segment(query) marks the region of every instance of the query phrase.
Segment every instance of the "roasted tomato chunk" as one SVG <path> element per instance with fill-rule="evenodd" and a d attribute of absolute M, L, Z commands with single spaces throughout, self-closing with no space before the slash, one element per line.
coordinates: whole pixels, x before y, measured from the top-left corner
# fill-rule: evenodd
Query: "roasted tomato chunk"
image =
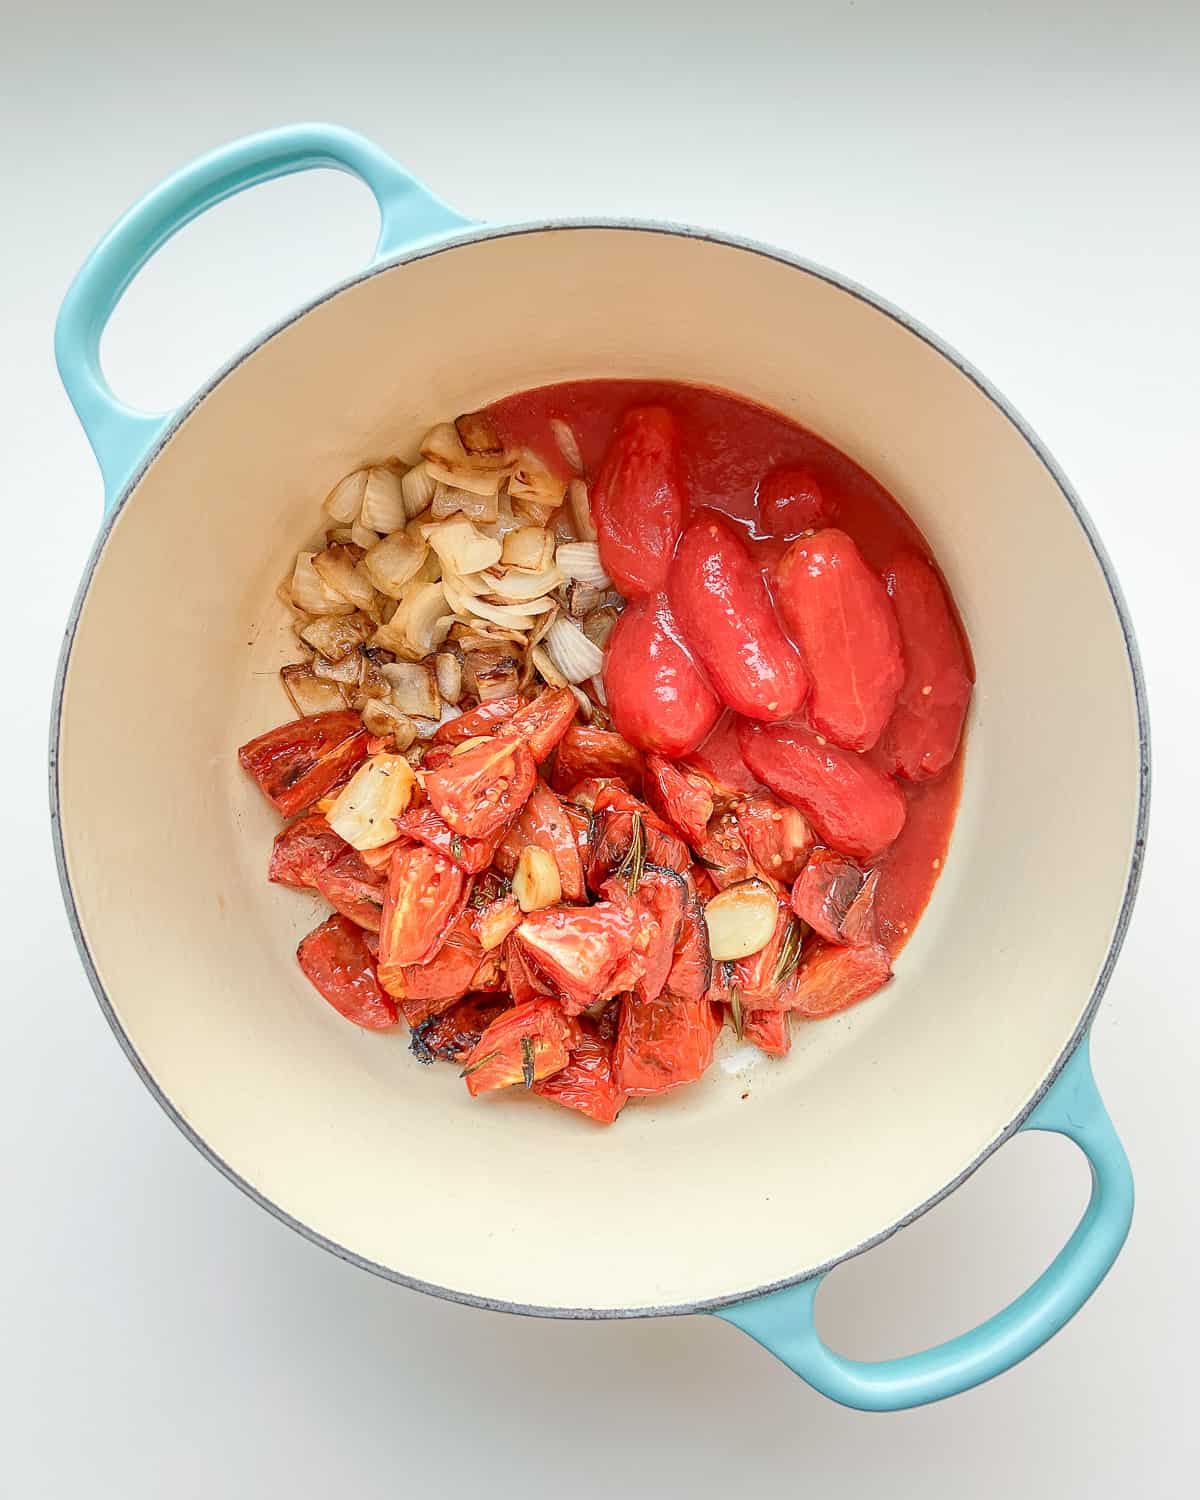
<path fill-rule="evenodd" d="M 602 1124 L 613 1124 L 627 1097 L 616 1083 L 613 1067 L 613 1041 L 602 1036 L 596 1024 L 586 1017 L 581 1017 L 576 1024 L 578 1029 L 571 1043 L 569 1061 L 562 1070 L 534 1085 L 534 1092 L 581 1113 Z"/>
<path fill-rule="evenodd" d="M 685 643 L 665 593 L 631 603 L 622 611 L 607 645 L 603 675 L 608 705 L 616 728 L 630 743 L 674 757 L 696 749 L 709 733 L 721 712 L 721 703 Z"/>
<path fill-rule="evenodd" d="M 426 845 L 452 861 L 469 874 L 475 874 L 487 869 L 492 862 L 503 831 L 497 831 L 485 838 L 471 838 L 455 831 L 431 806 L 408 810 L 395 819 L 398 835 Z"/>
<path fill-rule="evenodd" d="M 714 804 L 711 785 L 699 774 L 678 766 L 658 754 L 647 756 L 647 794 L 656 811 L 694 847 L 704 841 L 708 823 L 713 814 Z"/>
<path fill-rule="evenodd" d="M 331 829 L 323 815 L 316 813 L 300 817 L 283 829 L 274 839 L 268 873 L 269 881 L 299 889 L 315 888 L 319 874 L 349 847 L 343 839 Z"/>
<path fill-rule="evenodd" d="M 655 1095 L 697 1080 L 711 1064 L 715 1040 L 721 1025 L 720 1012 L 705 999 L 684 1002 L 668 995 L 646 1002 L 631 994 L 624 997 L 614 1057 L 614 1069 L 617 1085 L 629 1095 Z"/>
<path fill-rule="evenodd" d="M 558 745 L 573 723 L 579 706 L 570 688 L 547 689 L 518 711 L 503 727 L 498 737 L 523 739 L 536 763 L 541 764 Z"/>
<path fill-rule="evenodd" d="M 790 989 L 790 1007 L 806 1019 L 819 1019 L 840 1011 L 872 995 L 891 977 L 892 969 L 888 950 L 880 945 L 856 947 L 834 946 L 818 941 L 806 948 Z"/>
<path fill-rule="evenodd" d="M 328 919 L 302 939 L 297 950 L 297 958 L 302 971 L 317 990 L 343 1017 L 366 1029 L 385 1029 L 397 1023 L 397 1011 L 394 1001 L 381 990 L 372 958 L 361 929 L 339 913 Z"/>
<path fill-rule="evenodd" d="M 640 753 L 619 734 L 575 723 L 567 731 L 558 747 L 552 782 L 555 790 L 565 794 L 587 778 L 620 778 L 633 788 L 640 787 L 642 776 L 642 759 Z"/>
<path fill-rule="evenodd" d="M 641 999 L 655 999 L 662 992 L 672 968 L 689 897 L 688 878 L 670 869 L 647 865 L 641 871 L 635 887 L 612 877 L 604 884 L 602 895 L 629 912 L 634 922 L 633 962 L 622 977 L 622 988 L 632 987 Z"/>
<path fill-rule="evenodd" d="M 485 953 L 500 947 L 521 922 L 523 915 L 515 898 L 510 893 L 484 901 L 473 909 L 474 931 Z"/>
<path fill-rule="evenodd" d="M 743 1021 L 743 1038 L 769 1055 L 782 1056 L 787 1055 L 791 1045 L 791 1031 L 790 1012 L 786 1010 L 751 1010 L 745 1011 Z"/>
<path fill-rule="evenodd" d="M 742 830 L 734 813 L 724 813 L 710 823 L 704 840 L 695 846 L 697 858 L 706 875 L 717 889 L 721 891 L 756 874 L 756 866 L 750 855 Z"/>
<path fill-rule="evenodd" d="M 684 906 L 672 964 L 666 983 L 666 990 L 672 997 L 682 1000 L 699 1000 L 707 993 L 712 981 L 712 967 L 707 928 L 703 915 L 703 901 L 693 879 L 689 876 L 689 894 Z"/>
<path fill-rule="evenodd" d="M 514 1004 L 522 1004 L 539 998 L 552 997 L 551 986 L 526 958 L 514 932 L 502 946 L 504 974 Z"/>
<path fill-rule="evenodd" d="M 361 927 L 373 932 L 380 931 L 382 909 L 385 893 L 386 871 L 372 869 L 355 849 L 347 848 L 345 852 L 319 873 L 316 880 L 316 890 L 331 906 Z"/>
<path fill-rule="evenodd" d="M 747 767 L 743 759 L 737 733 L 738 719 L 733 713 L 725 712 L 712 731 L 698 749 L 682 758 L 682 766 L 700 773 L 712 788 L 715 802 L 722 806 L 742 796 L 763 790 L 762 784 Z"/>
<path fill-rule="evenodd" d="M 736 804 L 736 819 L 746 849 L 761 874 L 767 878 L 787 885 L 794 881 L 815 841 L 805 816 L 797 808 L 780 802 L 766 794 L 748 796 Z"/>
<path fill-rule="evenodd" d="M 831 850 L 822 848 L 814 850 L 792 889 L 791 903 L 794 913 L 829 943 L 851 945 L 872 944 L 876 941 L 874 909 L 875 894 L 880 877 L 879 871 L 865 872 L 853 861 Z"/>
<path fill-rule="evenodd" d="M 634 950 L 635 923 L 628 911 L 611 902 L 601 901 L 590 907 L 553 907 L 528 914 L 514 935 L 524 957 L 552 984 L 568 1014 L 574 1015 L 614 993 L 613 980 Z"/>
<path fill-rule="evenodd" d="M 394 982 L 403 995 L 403 967 L 428 961 L 440 948 L 466 900 L 466 882 L 462 871 L 447 859 L 425 846 L 413 844 L 396 849 L 390 864 L 380 930 L 380 979 L 386 989 Z"/>
<path fill-rule="evenodd" d="M 814 728 L 840 746 L 860 752 L 873 748 L 891 715 L 904 677 L 899 630 L 893 608 L 881 578 L 868 566 L 850 537 L 838 529 L 825 529 L 795 542 L 784 557 L 776 577 L 776 596 L 788 629 L 802 651 L 812 684 L 807 716 Z"/>
<path fill-rule="evenodd" d="M 909 780 L 925 780 L 940 774 L 954 758 L 975 679 L 970 656 L 944 587 L 932 563 L 918 553 L 906 551 L 894 558 L 885 580 L 898 621 L 905 660 L 905 673 L 897 706 L 883 738 L 883 751 L 890 770 Z"/>
<path fill-rule="evenodd" d="M 531 753 L 523 742 L 494 737 L 456 753 L 445 763 L 425 776 L 425 792 L 433 808 L 456 833 L 475 839 L 485 839 L 501 830 L 520 810 L 536 784 L 536 768 Z"/>
<path fill-rule="evenodd" d="M 572 1028 L 560 1006 L 554 1000 L 541 1000 L 515 1006 L 502 1012 L 484 1030 L 462 1069 L 469 1092 L 474 1096 L 484 1092 L 520 1084 L 530 1089 L 538 1082 L 555 1074 L 567 1065 L 569 1058 L 568 1043 L 572 1035 Z"/>
<path fill-rule="evenodd" d="M 640 407 L 627 412 L 601 466 L 591 497 L 602 563 L 622 594 L 631 599 L 663 590 L 686 509 L 685 481 L 676 422 L 663 407 Z"/>
<path fill-rule="evenodd" d="M 491 735 L 502 725 L 511 719 L 523 706 L 523 701 L 517 693 L 482 704 L 440 725 L 433 734 L 433 745 L 451 747 L 472 738 Z"/>
<path fill-rule="evenodd" d="M 584 873 L 574 828 L 559 798 L 544 783 L 539 781 L 514 827 L 506 837 L 505 863 L 500 865 L 503 870 L 511 858 L 511 867 L 504 872 L 511 874 L 521 849 L 530 844 L 540 847 L 553 856 L 559 876 L 562 898 L 569 902 L 584 900 Z"/>
<path fill-rule="evenodd" d="M 786 899 L 780 899 L 775 930 L 765 946 L 747 957 L 727 963 L 723 977 L 729 992 L 736 988 L 742 1004 L 749 1009 L 784 1009 L 791 999 L 785 994 L 784 981 L 796 966 L 801 942 L 801 930 Z"/>
<path fill-rule="evenodd" d="M 744 756 L 750 769 L 779 796 L 803 811 L 824 843 L 854 857 L 870 857 L 883 851 L 895 840 L 904 825 L 907 809 L 903 795 L 891 780 L 860 756 L 836 747 L 805 726 L 795 724 L 768 726 L 743 721 L 738 731 Z"/>
<path fill-rule="evenodd" d="M 292 817 L 326 795 L 344 775 L 365 758 L 368 737 L 359 715 L 351 711 L 337 711 L 312 715 L 275 728 L 243 745 L 237 753 L 242 767 L 253 777 L 266 797 L 284 817 Z"/>
<path fill-rule="evenodd" d="M 413 1028 L 410 1049 L 422 1063 L 431 1063 L 436 1059 L 454 1062 L 465 1060 L 478 1042 L 483 1031 L 509 1006 L 509 1000 L 491 995 L 475 995 L 456 1002 L 440 1013 L 427 1018 Z"/>

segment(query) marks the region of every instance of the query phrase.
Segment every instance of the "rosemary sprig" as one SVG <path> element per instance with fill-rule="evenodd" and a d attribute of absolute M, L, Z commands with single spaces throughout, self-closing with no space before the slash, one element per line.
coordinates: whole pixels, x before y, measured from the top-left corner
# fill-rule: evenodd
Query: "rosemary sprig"
<path fill-rule="evenodd" d="M 744 1017 L 741 993 L 738 986 L 733 986 L 730 990 L 729 1005 L 736 1037 L 740 1041 L 744 1040 Z"/>
<path fill-rule="evenodd" d="M 779 953 L 774 976 L 774 985 L 778 986 L 784 982 L 796 968 L 800 958 L 804 932 L 803 924 L 797 919 L 792 918 Z"/>
<path fill-rule="evenodd" d="M 642 814 L 635 811 L 632 815 L 631 839 L 628 849 L 615 871 L 616 876 L 625 880 L 628 891 L 631 895 L 637 892 L 646 865 L 646 842 Z"/>
<path fill-rule="evenodd" d="M 484 1057 L 470 1063 L 461 1070 L 459 1076 L 464 1078 L 478 1070 L 499 1056 L 501 1052 L 497 1049 L 484 1056 Z"/>
<path fill-rule="evenodd" d="M 523 1084 L 527 1090 L 532 1089 L 535 1078 L 535 1056 L 534 1039 L 530 1036 L 524 1034 L 521 1038 Z"/>

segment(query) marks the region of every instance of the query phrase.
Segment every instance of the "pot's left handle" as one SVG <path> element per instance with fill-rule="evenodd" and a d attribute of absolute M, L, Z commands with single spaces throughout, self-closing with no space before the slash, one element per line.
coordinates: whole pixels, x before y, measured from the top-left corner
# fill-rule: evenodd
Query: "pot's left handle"
<path fill-rule="evenodd" d="M 747 1332 L 817 1390 L 843 1404 L 869 1411 L 896 1411 L 922 1405 L 967 1390 L 1007 1370 L 1041 1346 L 1080 1309 L 1110 1269 L 1125 1240 L 1133 1214 L 1134 1188 L 1128 1161 L 1092 1077 L 1086 1036 L 1022 1128 L 1054 1132 L 1072 1139 L 1089 1158 L 1093 1186 L 1088 1206 L 1074 1233 L 1047 1270 L 1024 1294 L 977 1328 L 934 1348 L 901 1358 L 876 1362 L 854 1361 L 836 1353 L 819 1340 L 813 1321 L 814 1301 L 823 1276 L 718 1311 L 718 1315 Z"/>
<path fill-rule="evenodd" d="M 302 124 L 257 134 L 231 143 L 186 166 L 146 195 L 112 227 L 81 268 L 64 298 L 55 329 L 55 352 L 60 376 L 98 460 L 104 481 L 106 509 L 111 508 L 123 487 L 175 416 L 174 412 L 150 414 L 132 409 L 117 399 L 104 379 L 99 356 L 100 339 L 105 325 L 134 276 L 163 244 L 199 214 L 248 187 L 310 168 L 338 168 L 359 177 L 374 194 L 382 222 L 374 257 L 376 261 L 419 243 L 443 237 L 472 222 L 450 208 L 376 146 L 353 132 L 329 124 Z"/>

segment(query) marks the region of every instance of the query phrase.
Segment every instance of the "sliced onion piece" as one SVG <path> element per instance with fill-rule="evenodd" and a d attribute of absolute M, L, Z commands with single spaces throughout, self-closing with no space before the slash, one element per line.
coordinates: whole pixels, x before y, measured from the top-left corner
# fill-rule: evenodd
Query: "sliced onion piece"
<path fill-rule="evenodd" d="M 447 465 L 433 460 L 426 460 L 428 474 L 442 484 L 483 497 L 495 497 L 506 476 L 506 469 L 478 468 Z"/>
<path fill-rule="evenodd" d="M 562 591 L 568 614 L 578 620 L 582 620 L 599 607 L 603 598 L 603 593 L 590 584 L 572 580 Z"/>
<path fill-rule="evenodd" d="M 431 505 L 437 486 L 437 481 L 429 472 L 426 464 L 421 462 L 408 470 L 400 483 L 407 517 L 411 519 L 420 515 Z"/>
<path fill-rule="evenodd" d="M 363 764 L 338 795 L 325 817 L 329 826 L 354 848 L 361 850 L 376 848 L 393 841 L 397 837 L 393 820 L 407 809 L 415 784 L 415 776 L 407 760 L 401 755 L 384 753 L 372 757 Z"/>
<path fill-rule="evenodd" d="M 283 686 L 297 713 L 302 717 L 325 712 L 345 709 L 347 700 L 341 685 L 317 678 L 309 662 L 291 664 L 281 669 L 280 678 Z"/>
<path fill-rule="evenodd" d="M 438 653 L 435 659 L 435 670 L 438 692 L 441 699 L 448 703 L 457 704 L 462 696 L 463 685 L 462 674 L 462 664 L 458 655 L 452 651 Z"/>
<path fill-rule="evenodd" d="M 411 716 L 436 717 L 440 714 L 440 701 L 434 669 L 423 662 L 398 661 L 381 667 L 381 672 L 390 685 L 390 700 L 397 709 Z"/>
<path fill-rule="evenodd" d="M 312 565 L 327 586 L 359 609 L 370 609 L 374 602 L 374 587 L 370 578 L 365 571 L 360 569 L 358 556 L 352 548 L 339 543 L 313 555 Z"/>
<path fill-rule="evenodd" d="M 370 637 L 375 628 L 373 622 L 362 613 L 349 616 L 328 616 L 319 618 L 305 624 L 298 633 L 301 641 L 315 652 L 330 661 L 339 661 L 353 652 Z"/>
<path fill-rule="evenodd" d="M 364 471 L 365 481 L 361 510 L 358 518 L 362 524 L 380 533 L 389 533 L 405 525 L 406 511 L 403 484 L 403 475 L 394 468 L 380 465 L 371 467 Z"/>
<path fill-rule="evenodd" d="M 498 512 L 498 498 L 496 492 L 475 493 L 469 489 L 438 480 L 431 506 L 431 514 L 436 521 L 460 513 L 474 522 L 489 524 L 497 520 Z"/>
<path fill-rule="evenodd" d="M 364 659 L 360 653 L 354 652 L 334 662 L 319 655 L 315 656 L 311 664 L 314 677 L 321 681 L 340 684 L 349 689 L 358 687 L 362 673 Z"/>
<path fill-rule="evenodd" d="M 541 645 L 530 648 L 529 658 L 537 672 L 549 686 L 556 688 L 563 688 L 570 685 L 546 650 Z"/>
<path fill-rule="evenodd" d="M 344 476 L 323 500 L 323 509 L 330 518 L 342 525 L 352 525 L 359 517 L 367 482 L 368 470 L 360 469 Z"/>
<path fill-rule="evenodd" d="M 415 660 L 421 660 L 443 643 L 453 621 L 453 614 L 447 611 L 448 600 L 442 583 L 428 583 L 415 580 L 408 587 L 392 619 L 375 633 L 373 644 Z"/>
<path fill-rule="evenodd" d="M 549 424 L 560 452 L 575 474 L 582 474 L 584 467 L 581 453 L 575 432 L 571 425 L 561 418 L 551 418 Z"/>
<path fill-rule="evenodd" d="M 504 535 L 501 559 L 503 566 L 539 574 L 550 566 L 554 559 L 555 544 L 553 536 L 542 527 L 519 526 Z"/>
<path fill-rule="evenodd" d="M 313 565 L 315 554 L 311 552 L 300 552 L 297 557 L 289 589 L 290 598 L 294 607 L 309 615 L 320 616 L 350 614 L 354 612 L 354 605 L 345 599 L 343 595 L 329 586 Z"/>
<path fill-rule="evenodd" d="M 404 751 L 412 745 L 416 738 L 416 728 L 411 719 L 386 700 L 371 699 L 362 710 L 362 721 L 370 734 L 381 737 L 390 737 L 397 751 Z"/>
<path fill-rule="evenodd" d="M 464 451 L 473 457 L 504 462 L 504 446 L 487 411 L 477 411 L 470 413 L 462 414 L 455 419 L 454 427 Z"/>
<path fill-rule="evenodd" d="M 566 494 L 567 482 L 552 472 L 534 452 L 524 448 L 517 456 L 516 464 L 509 479 L 508 492 L 514 501 L 525 501 L 555 509 L 561 504 Z"/>
<path fill-rule="evenodd" d="M 370 580 L 378 590 L 393 599 L 400 599 L 406 587 L 416 576 L 424 563 L 428 550 L 425 544 L 417 541 L 405 530 L 397 530 L 380 541 L 365 555 L 364 566 Z"/>
<path fill-rule="evenodd" d="M 350 541 L 355 545 L 362 548 L 364 552 L 368 550 L 380 540 L 380 534 L 374 530 L 365 526 L 359 520 L 350 529 Z"/>
<path fill-rule="evenodd" d="M 472 574 L 492 566 L 500 560 L 501 544 L 484 535 L 468 520 L 450 520 L 426 528 L 426 538 L 441 559 L 444 569 L 460 575 Z"/>
<path fill-rule="evenodd" d="M 565 577 L 587 583 L 600 590 L 611 588 L 612 581 L 601 564 L 597 542 L 560 543 L 556 553 L 556 562 Z"/>
<path fill-rule="evenodd" d="M 555 664 L 569 683 L 581 683 L 603 670 L 604 654 L 571 619 L 560 614 L 547 632 L 546 647 Z"/>
<path fill-rule="evenodd" d="M 547 595 L 563 582 L 562 576 L 554 565 L 536 574 L 514 569 L 490 577 L 490 586 L 488 592 L 500 602 L 523 603 Z"/>
<path fill-rule="evenodd" d="M 474 596 L 464 588 L 462 579 L 448 574 L 442 582 L 446 600 L 455 614 L 467 620 L 475 615 L 496 625 L 524 632 L 530 628 L 534 615 L 530 606 L 496 606 Z M 544 602 L 539 600 L 531 603 L 538 604 Z"/>
<path fill-rule="evenodd" d="M 592 611 L 584 618 L 582 627 L 585 635 L 601 650 L 605 648 L 617 621 L 618 611 L 614 608 L 606 606 Z"/>
<path fill-rule="evenodd" d="M 464 652 L 464 679 L 467 686 L 483 703 L 513 695 L 518 689 L 520 664 L 514 647 L 509 645 L 491 645 L 485 648 Z"/>
<path fill-rule="evenodd" d="M 595 542 L 597 538 L 597 531 L 592 517 L 588 487 L 582 480 L 572 480 L 568 487 L 568 509 L 574 524 L 575 533 L 581 541 Z"/>

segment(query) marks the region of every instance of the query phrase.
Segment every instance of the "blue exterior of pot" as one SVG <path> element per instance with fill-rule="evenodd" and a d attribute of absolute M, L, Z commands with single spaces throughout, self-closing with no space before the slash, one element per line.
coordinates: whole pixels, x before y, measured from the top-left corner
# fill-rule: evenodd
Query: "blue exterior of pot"
<path fill-rule="evenodd" d="M 818 1339 L 813 1320 L 814 1299 L 826 1272 L 711 1312 L 745 1331 L 814 1388 L 848 1406 L 875 1411 L 911 1408 L 966 1390 L 1014 1366 L 1056 1333 L 1083 1305 L 1113 1265 L 1130 1227 L 1134 1193 L 1129 1163 L 1095 1086 L 1088 1053 L 1087 1029 L 1116 956 L 1136 891 L 1148 809 L 1148 749 L 1144 689 L 1131 629 L 1114 579 L 1082 508 L 1064 485 L 1064 490 L 1097 551 L 1124 629 L 1139 708 L 1143 767 L 1138 836 L 1119 928 L 1083 1025 L 1066 1050 L 1051 1080 L 1006 1135 L 1018 1129 L 1056 1132 L 1072 1139 L 1089 1159 L 1093 1187 L 1087 1209 L 1065 1247 L 1039 1279 L 1009 1306 L 977 1328 L 929 1351 L 885 1362 L 857 1362 L 835 1354 Z M 116 400 L 100 369 L 99 343 L 105 325 L 134 275 L 167 240 L 206 209 L 253 185 L 311 168 L 336 167 L 361 178 L 374 195 L 381 218 L 373 266 L 470 231 L 473 223 L 445 204 L 372 143 L 338 126 L 307 124 L 271 131 L 232 143 L 191 164 L 149 193 L 112 228 L 82 267 L 66 295 L 56 326 L 55 349 L 60 376 L 100 464 L 107 517 L 186 411 L 144 414 Z M 965 370 L 965 362 L 903 314 L 884 308 Z M 1053 463 L 1006 402 L 970 372 L 1026 435 L 1051 468 Z"/>

